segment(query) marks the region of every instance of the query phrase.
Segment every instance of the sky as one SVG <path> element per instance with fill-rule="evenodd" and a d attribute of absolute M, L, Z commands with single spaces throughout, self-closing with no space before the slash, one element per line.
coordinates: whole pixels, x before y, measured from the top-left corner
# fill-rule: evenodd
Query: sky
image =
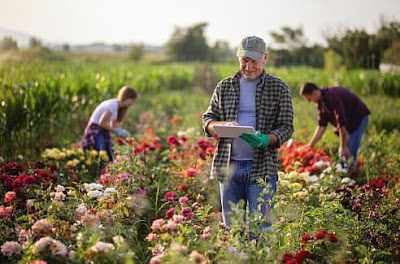
<path fill-rule="evenodd" d="M 116 44 L 143 43 L 149 45 L 165 45 L 173 33 L 176 27 L 185 28 L 204 22 L 209 23 L 204 32 L 210 46 L 217 40 L 227 41 L 231 47 L 235 47 L 243 37 L 253 35 L 261 37 L 269 44 L 273 43 L 269 32 L 279 32 L 284 25 L 293 28 L 302 27 L 305 36 L 310 44 L 317 43 L 324 44 L 324 37 L 342 32 L 347 29 L 364 29 L 369 33 L 374 33 L 380 26 L 382 17 L 389 21 L 400 21 L 400 0 L 264 0 L 142 0 L 0 0 L 0 28 L 28 34 L 48 42 L 75 44 L 89 44 L 95 42 L 102 42 L 110 44 Z"/>

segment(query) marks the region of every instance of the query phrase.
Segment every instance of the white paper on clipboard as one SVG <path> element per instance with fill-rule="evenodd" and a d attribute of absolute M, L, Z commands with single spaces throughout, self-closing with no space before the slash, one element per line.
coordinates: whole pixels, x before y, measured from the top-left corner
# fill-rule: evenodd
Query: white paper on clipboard
<path fill-rule="evenodd" d="M 215 125 L 213 126 L 216 132 L 218 137 L 223 138 L 236 138 L 243 133 L 247 133 L 256 134 L 254 128 L 251 126 L 241 126 L 223 125 Z"/>

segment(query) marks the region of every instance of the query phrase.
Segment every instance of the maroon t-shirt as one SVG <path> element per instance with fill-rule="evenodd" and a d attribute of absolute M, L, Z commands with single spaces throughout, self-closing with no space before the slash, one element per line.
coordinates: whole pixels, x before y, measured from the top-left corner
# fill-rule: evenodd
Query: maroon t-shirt
<path fill-rule="evenodd" d="M 364 117 L 370 114 L 370 112 L 366 105 L 361 101 L 359 97 L 349 90 L 342 87 L 325 87 L 321 89 L 322 100 L 318 102 L 318 124 L 321 126 L 327 126 L 330 121 L 335 127 L 335 132 L 338 132 L 338 130 L 341 126 L 345 126 L 348 132 L 351 133 L 355 131 L 359 126 Z"/>

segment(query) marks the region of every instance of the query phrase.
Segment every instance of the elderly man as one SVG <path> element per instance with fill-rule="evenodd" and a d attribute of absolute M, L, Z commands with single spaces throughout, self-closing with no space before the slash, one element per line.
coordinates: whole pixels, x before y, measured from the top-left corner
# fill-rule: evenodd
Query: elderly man
<path fill-rule="evenodd" d="M 237 52 L 240 68 L 236 74 L 219 82 L 214 91 L 208 108 L 203 115 L 203 124 L 204 132 L 209 136 L 217 136 L 214 125 L 234 125 L 251 126 L 257 131 L 256 135 L 248 134 L 243 134 L 237 138 L 220 138 L 214 156 L 211 172 L 212 176 L 217 177 L 220 189 L 223 218 L 225 224 L 230 225 L 232 213 L 231 204 L 236 204 L 241 200 L 245 201 L 244 210 L 248 205 L 251 216 L 261 205 L 262 220 L 266 219 L 273 195 L 276 189 L 278 158 L 277 148 L 290 138 L 293 132 L 293 111 L 290 92 L 286 84 L 280 79 L 267 73 L 264 68 L 268 58 L 268 54 L 265 42 L 260 37 L 251 36 L 243 39 L 240 43 Z M 270 189 L 269 193 L 264 192 L 265 186 L 259 184 L 259 179 L 266 183 Z M 264 223 L 259 225 L 261 229 L 269 225 Z M 261 202 L 258 198 L 263 198 Z"/>

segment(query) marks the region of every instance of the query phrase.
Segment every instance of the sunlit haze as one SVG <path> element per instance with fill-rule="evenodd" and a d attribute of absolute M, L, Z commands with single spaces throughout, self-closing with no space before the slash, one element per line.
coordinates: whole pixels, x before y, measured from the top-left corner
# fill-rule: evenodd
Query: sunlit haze
<path fill-rule="evenodd" d="M 400 20 L 400 0 L 338 0 L 332 1 L 310 0 L 282 0 L 278 1 L 262 0 L 249 1 L 227 0 L 203 0 L 199 1 L 177 0 L 149 0 L 145 1 L 123 0 L 0 0 L 0 28 L 28 34 L 47 41 L 60 43 L 83 44 L 96 42 L 115 43 L 127 43 L 140 42 L 152 45 L 162 45 L 166 43 L 174 31 L 175 27 L 187 27 L 202 22 L 208 22 L 205 34 L 210 44 L 217 40 L 227 40 L 231 46 L 235 46 L 242 37 L 249 35 L 257 35 L 264 38 L 268 44 L 271 40 L 269 33 L 273 31 L 279 31 L 282 26 L 288 26 L 294 28 L 301 26 L 307 39 L 312 43 L 318 42 L 324 45 L 324 36 L 333 34 L 345 29 L 364 29 L 373 34 L 380 25 L 382 16 L 389 21 Z"/>

